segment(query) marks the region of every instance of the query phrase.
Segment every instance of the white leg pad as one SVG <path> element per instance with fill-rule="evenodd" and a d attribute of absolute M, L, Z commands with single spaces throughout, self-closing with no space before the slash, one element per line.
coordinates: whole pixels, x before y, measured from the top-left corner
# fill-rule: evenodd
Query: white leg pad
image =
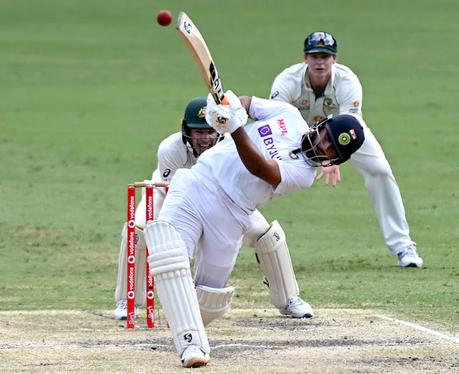
<path fill-rule="evenodd" d="M 220 317 L 230 310 L 230 305 L 234 291 L 234 287 L 218 288 L 214 288 L 201 285 L 196 287 L 196 291 L 200 308 L 202 318 L 204 326 L 206 326 L 215 319 Z"/>
<path fill-rule="evenodd" d="M 165 221 L 153 221 L 147 225 L 144 231 L 144 237 L 150 251 L 148 259 L 151 273 L 154 277 L 159 299 L 169 324 L 177 351 L 180 356 L 189 345 L 197 345 L 206 353 L 211 352 L 201 317 L 196 293 L 191 274 L 189 261 L 185 244 L 174 227 Z"/>
<path fill-rule="evenodd" d="M 257 242 L 255 248 L 256 254 L 261 268 L 267 280 L 272 303 L 278 308 L 282 308 L 286 306 L 290 297 L 297 296 L 299 292 L 298 286 L 288 248 L 284 231 L 277 221 L 273 221 L 269 229 Z"/>

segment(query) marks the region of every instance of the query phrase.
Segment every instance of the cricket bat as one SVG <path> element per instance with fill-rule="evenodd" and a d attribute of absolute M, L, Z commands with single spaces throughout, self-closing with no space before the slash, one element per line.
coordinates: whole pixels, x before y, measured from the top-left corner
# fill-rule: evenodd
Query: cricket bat
<path fill-rule="evenodd" d="M 177 30 L 190 51 L 198 66 L 200 72 L 207 86 L 209 91 L 217 104 L 229 104 L 224 94 L 224 90 L 213 59 L 203 37 L 197 27 L 187 15 L 186 13 L 180 12 L 177 22 Z"/>

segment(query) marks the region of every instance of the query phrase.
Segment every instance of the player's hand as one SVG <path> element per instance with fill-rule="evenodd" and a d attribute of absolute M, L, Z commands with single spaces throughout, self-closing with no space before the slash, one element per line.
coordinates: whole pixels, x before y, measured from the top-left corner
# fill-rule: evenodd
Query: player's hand
<path fill-rule="evenodd" d="M 339 166 L 337 165 L 333 165 L 326 167 L 322 167 L 320 172 L 318 176 L 316 177 L 316 181 L 320 180 L 323 176 L 324 180 L 324 184 L 328 186 L 330 184 L 334 187 L 341 181 Z"/>
<path fill-rule="evenodd" d="M 206 120 L 209 125 L 215 129 L 218 133 L 223 134 L 227 132 L 231 133 L 246 124 L 248 117 L 246 110 L 243 107 L 238 97 L 233 92 L 229 90 L 225 94 L 229 104 L 228 105 L 216 104 L 211 94 L 209 94 L 207 99 Z"/>

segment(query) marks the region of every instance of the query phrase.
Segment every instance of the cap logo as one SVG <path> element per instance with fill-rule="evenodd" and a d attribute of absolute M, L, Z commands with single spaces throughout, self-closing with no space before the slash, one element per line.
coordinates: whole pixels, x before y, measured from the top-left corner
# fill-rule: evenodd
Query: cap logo
<path fill-rule="evenodd" d="M 206 112 L 206 106 L 203 107 L 198 111 L 197 116 L 199 118 L 205 118 Z"/>
<path fill-rule="evenodd" d="M 351 136 L 347 133 L 341 133 L 338 138 L 338 140 L 339 144 L 344 146 L 349 144 L 351 141 Z"/>

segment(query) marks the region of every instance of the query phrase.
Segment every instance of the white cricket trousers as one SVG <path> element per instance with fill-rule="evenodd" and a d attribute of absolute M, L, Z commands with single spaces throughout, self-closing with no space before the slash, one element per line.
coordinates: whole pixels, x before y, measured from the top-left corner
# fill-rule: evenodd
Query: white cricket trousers
<path fill-rule="evenodd" d="M 194 279 L 195 285 L 203 285 L 215 288 L 221 288 L 225 287 L 232 271 L 242 242 L 243 233 L 250 227 L 250 216 L 232 201 L 221 188 L 215 180 L 205 175 L 200 174 L 194 169 L 179 169 L 174 176 L 168 193 L 157 220 L 167 221 L 175 227 L 185 242 L 190 260 L 194 257 Z"/>
<path fill-rule="evenodd" d="M 409 229 L 405 215 L 405 211 L 400 191 L 390 166 L 379 143 L 371 131 L 367 126 L 363 126 L 364 128 L 365 141 L 358 151 L 351 156 L 351 162 L 364 178 L 365 185 L 371 197 L 378 222 L 380 226 L 383 236 L 385 242 L 392 253 L 396 254 L 415 242 L 411 240 L 409 233 Z"/>

